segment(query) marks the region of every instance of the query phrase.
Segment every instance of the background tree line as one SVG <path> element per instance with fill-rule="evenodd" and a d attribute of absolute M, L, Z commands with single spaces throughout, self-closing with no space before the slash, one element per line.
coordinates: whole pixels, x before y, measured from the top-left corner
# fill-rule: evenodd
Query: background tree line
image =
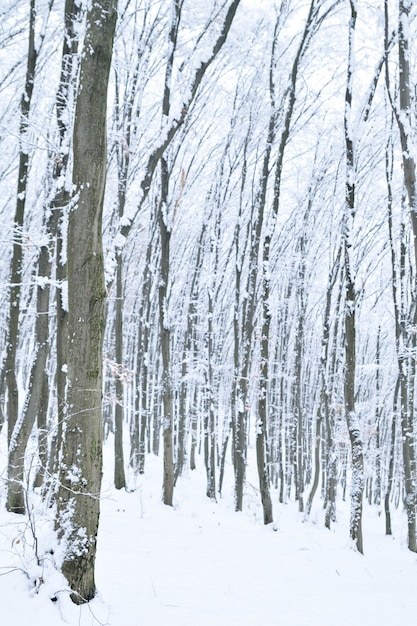
<path fill-rule="evenodd" d="M 74 0 L 7 1 L 1 10 L 0 67 L 1 219 L 4 235 L 1 258 L 1 423 L 7 431 L 6 507 L 24 515 L 33 490 L 39 490 L 48 506 L 55 506 L 57 534 L 66 547 L 62 566 L 79 603 L 94 597 L 94 564 L 99 514 L 103 437 L 114 440 L 114 483 L 118 489 L 134 484 L 134 475 L 144 473 L 149 453 L 163 456 L 163 501 L 172 506 L 176 483 L 184 472 L 204 462 L 208 497 L 215 500 L 224 490 L 224 476 L 232 476 L 235 510 L 243 510 L 247 464 L 256 463 L 264 523 L 273 522 L 273 503 L 296 499 L 300 511 L 309 515 L 314 497 L 323 501 L 323 522 L 328 528 L 337 518 L 337 497 L 351 497 L 350 535 L 362 553 L 362 500 L 385 510 L 386 532 L 391 533 L 390 506 L 405 506 L 409 549 L 417 552 L 415 429 L 417 293 L 417 200 L 415 170 L 415 55 L 410 43 L 416 30 L 416 11 L 411 0 L 283 0 L 279 2 L 158 0 L 101 0 L 90 7 Z"/>

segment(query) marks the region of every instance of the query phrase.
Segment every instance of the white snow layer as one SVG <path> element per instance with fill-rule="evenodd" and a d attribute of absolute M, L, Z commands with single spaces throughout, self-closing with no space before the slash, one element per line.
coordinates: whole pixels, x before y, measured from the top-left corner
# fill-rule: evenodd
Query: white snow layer
<path fill-rule="evenodd" d="M 365 507 L 364 530 L 364 557 L 355 551 L 348 537 L 349 505 L 338 502 L 338 523 L 329 531 L 323 527 L 324 512 L 318 499 L 308 522 L 299 516 L 294 503 L 280 505 L 274 493 L 275 529 L 263 526 L 255 476 L 249 477 L 245 492 L 245 509 L 243 513 L 234 513 L 231 480 L 225 485 L 223 499 L 214 504 L 205 497 L 204 472 L 200 459 L 200 471 L 189 473 L 178 481 L 173 509 L 161 503 L 161 459 L 147 458 L 146 475 L 138 479 L 134 493 L 116 492 L 112 486 L 112 441 L 105 448 L 105 468 L 96 569 L 97 597 L 86 606 L 72 605 L 64 578 L 53 567 L 58 554 L 51 555 L 40 567 L 36 562 L 32 537 L 26 518 L 5 512 L 5 480 L 1 490 L 0 531 L 0 601 L 2 624 L 13 626 L 89 626 L 103 624 L 114 626 L 385 626 L 417 623 L 417 556 L 406 549 L 406 520 L 401 512 L 394 512 L 394 537 L 384 536 L 384 516 L 375 508 Z M 53 538 L 51 521 L 47 516 L 34 513 L 40 551 L 45 552 Z M 2 465 L 6 456 L 1 452 Z"/>

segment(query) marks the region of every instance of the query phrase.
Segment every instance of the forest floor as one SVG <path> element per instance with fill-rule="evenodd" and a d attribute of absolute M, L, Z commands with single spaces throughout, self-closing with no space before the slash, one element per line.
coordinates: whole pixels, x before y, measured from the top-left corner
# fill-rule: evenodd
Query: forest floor
<path fill-rule="evenodd" d="M 72 604 L 63 579 L 54 566 L 55 555 L 48 555 L 38 566 L 35 551 L 42 558 L 54 541 L 50 516 L 35 505 L 29 519 L 7 513 L 4 506 L 5 484 L 1 484 L 0 523 L 0 623 L 10 626 L 97 626 L 101 624 L 116 626 L 389 626 L 396 623 L 415 625 L 417 613 L 417 556 L 406 549 L 406 520 L 401 512 L 394 514 L 394 536 L 384 536 L 384 518 L 375 507 L 364 507 L 364 557 L 356 552 L 349 539 L 348 528 L 349 508 L 346 503 L 338 502 L 338 521 L 329 532 L 323 525 L 323 513 L 318 500 L 308 522 L 299 514 L 295 504 L 280 505 L 274 493 L 275 526 L 263 527 L 255 476 L 248 476 L 244 513 L 234 513 L 231 482 L 225 485 L 223 498 L 216 503 L 206 499 L 203 467 L 179 479 L 175 492 L 175 507 L 165 507 L 161 502 L 161 459 L 147 458 L 146 474 L 138 480 L 131 493 L 112 489 L 112 458 L 111 443 L 105 447 L 105 467 L 96 574 L 98 595 L 90 604 L 79 607 Z M 5 459 L 2 445 L 0 461 Z M 6 476 L 2 466 L 0 478 Z"/>

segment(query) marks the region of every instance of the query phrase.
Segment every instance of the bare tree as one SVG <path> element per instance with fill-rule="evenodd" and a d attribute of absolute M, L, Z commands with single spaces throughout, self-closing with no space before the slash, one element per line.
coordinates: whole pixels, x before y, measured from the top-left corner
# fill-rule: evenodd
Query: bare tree
<path fill-rule="evenodd" d="M 344 123 L 346 152 L 346 169 L 345 200 L 343 230 L 344 274 L 345 288 L 345 309 L 344 313 L 345 351 L 344 394 L 345 413 L 350 439 L 352 455 L 351 513 L 350 520 L 350 535 L 355 542 L 359 552 L 363 553 L 362 523 L 362 505 L 364 484 L 363 449 L 359 422 L 355 406 L 356 339 L 356 305 L 355 270 L 351 247 L 351 239 L 355 214 L 355 159 L 352 120 L 352 103 L 354 64 L 354 38 L 357 14 L 355 0 L 350 0 L 351 14 L 349 25 L 349 49 L 345 103 Z"/>
<path fill-rule="evenodd" d="M 177 132 L 184 122 L 206 72 L 215 60 L 227 39 L 240 0 L 233 0 L 227 8 L 219 34 L 215 40 L 207 59 L 200 63 L 191 80 L 189 99 L 183 106 L 180 117 L 169 128 L 164 141 L 152 154 L 149 160 L 146 176 L 141 185 L 146 196 L 156 165 L 160 160 L 161 172 L 161 193 L 158 204 L 158 221 L 161 250 L 160 263 L 159 311 L 160 339 L 162 362 L 162 375 L 164 414 L 163 425 L 164 463 L 163 498 L 165 504 L 172 505 L 175 478 L 172 434 L 173 430 L 173 392 L 171 380 L 170 333 L 169 319 L 167 315 L 170 280 L 170 242 L 173 223 L 173 206 L 169 212 L 169 170 L 167 150 Z M 172 19 L 169 34 L 170 50 L 166 68 L 162 111 L 165 128 L 170 119 L 172 80 L 172 76 L 176 52 L 176 46 L 181 19 L 183 0 L 173 0 Z"/>
<path fill-rule="evenodd" d="M 403 445 L 403 465 L 404 471 L 405 505 L 408 521 L 408 546 L 411 551 L 417 552 L 417 533 L 416 514 L 417 502 L 415 438 L 414 419 L 415 421 L 414 392 L 416 376 L 416 366 L 415 355 L 417 351 L 417 341 L 414 329 L 417 323 L 417 280 L 415 276 L 417 269 L 417 196 L 416 163 L 411 145 L 414 135 L 412 119 L 413 115 L 411 100 L 412 90 L 410 68 L 409 34 L 410 14 L 412 3 L 408 0 L 399 0 L 398 30 L 399 78 L 399 110 L 395 109 L 397 122 L 400 134 L 404 180 L 413 235 L 414 269 L 414 278 L 411 287 L 411 301 L 409 313 L 400 319 L 408 318 L 408 324 L 401 323 L 402 342 L 399 346 L 399 360 L 401 387 L 401 425 Z M 403 346 L 407 346 L 407 353 L 404 354 Z"/>

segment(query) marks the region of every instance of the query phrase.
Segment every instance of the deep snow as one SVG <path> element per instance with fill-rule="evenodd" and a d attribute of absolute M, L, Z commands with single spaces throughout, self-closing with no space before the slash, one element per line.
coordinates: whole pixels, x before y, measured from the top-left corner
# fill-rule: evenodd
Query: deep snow
<path fill-rule="evenodd" d="M 99 595 L 88 605 L 77 607 L 71 603 L 63 579 L 52 564 L 57 555 L 49 555 L 41 567 L 37 566 L 33 550 L 33 535 L 26 519 L 6 513 L 4 506 L 4 479 L 0 516 L 0 623 L 9 626 L 109 625 L 114 626 L 224 626 L 374 626 L 411 625 L 417 623 L 417 556 L 406 550 L 406 520 L 401 512 L 394 514 L 394 537 L 384 537 L 384 519 L 375 508 L 365 507 L 364 530 L 365 557 L 355 551 L 348 537 L 348 504 L 338 502 L 338 521 L 330 532 L 323 527 L 323 513 L 318 500 L 308 521 L 298 514 L 294 503 L 280 506 L 274 494 L 275 529 L 263 526 L 255 479 L 249 476 L 245 494 L 245 511 L 239 514 L 233 511 L 231 483 L 226 485 L 223 498 L 214 504 L 205 497 L 203 468 L 180 479 L 175 491 L 175 507 L 165 507 L 161 502 L 161 459 L 148 458 L 145 476 L 138 479 L 133 493 L 117 492 L 111 487 L 112 457 L 111 442 L 106 445 L 101 521 L 99 534 L 96 578 Z M 41 555 L 53 542 L 50 518 L 36 510 L 33 515 Z M 5 459 L 2 445 L 1 461 Z"/>

